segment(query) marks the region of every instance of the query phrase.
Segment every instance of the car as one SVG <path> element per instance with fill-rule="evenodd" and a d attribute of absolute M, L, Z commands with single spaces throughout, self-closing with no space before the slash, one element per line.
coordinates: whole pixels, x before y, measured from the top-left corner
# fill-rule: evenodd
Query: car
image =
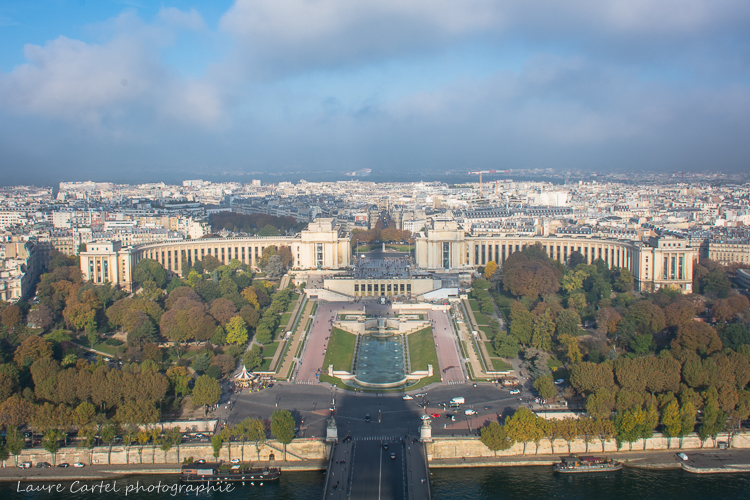
<path fill-rule="evenodd" d="M 402 399 L 405 400 L 411 400 L 414 398 L 411 395 L 405 394 Z"/>
<path fill-rule="evenodd" d="M 508 392 L 512 395 L 520 394 L 520 390 L 518 389 L 512 389 Z"/>
<path fill-rule="evenodd" d="M 69 464 L 67 463 L 61 463 L 56 466 L 59 468 L 68 468 L 69 466 Z"/>
<path fill-rule="evenodd" d="M 477 387 L 477 383 L 473 383 L 473 387 L 476 388 Z"/>
<path fill-rule="evenodd" d="M 73 467 L 77 468 L 81 468 L 86 467 L 84 466 L 86 465 L 81 462 L 77 462 L 73 464 Z"/>
<path fill-rule="evenodd" d="M 204 437 L 204 435 L 202 434 L 197 434 L 196 433 L 195 438 L 199 439 L 203 439 Z"/>
<path fill-rule="evenodd" d="M 677 455 L 681 460 L 686 461 L 688 460 L 688 456 L 684 453 L 678 453 Z"/>
<path fill-rule="evenodd" d="M 439 418 L 440 416 L 440 414 L 436 413 L 432 413 L 431 416 L 433 418 Z"/>
<path fill-rule="evenodd" d="M 430 415 L 428 415 L 424 414 L 426 415 L 421 415 L 421 419 L 424 420 L 430 420 Z"/>
<path fill-rule="evenodd" d="M 240 463 L 240 459 L 236 458 L 232 458 L 230 462 L 233 464 L 238 464 Z"/>
<path fill-rule="evenodd" d="M 389 444 L 388 443 L 384 443 L 383 445 L 383 449 L 387 450 L 389 448 Z"/>
<path fill-rule="evenodd" d="M 475 415 L 477 414 L 476 410 L 469 408 L 470 409 L 466 409 L 464 413 L 468 416 L 469 415 Z"/>
<path fill-rule="evenodd" d="M 438 407 L 446 407 L 447 405 L 448 404 L 444 402 L 440 402 L 439 404 L 438 402 Z"/>
<path fill-rule="evenodd" d="M 564 379 L 556 379 L 554 382 L 555 385 L 560 385 L 564 383 Z"/>
<path fill-rule="evenodd" d="M 425 393 L 419 393 L 414 396 L 418 397 L 425 397 L 428 395 Z"/>
<path fill-rule="evenodd" d="M 230 466 L 230 470 L 234 470 L 235 471 L 240 470 L 241 466 L 242 465 L 237 464 Z"/>
<path fill-rule="evenodd" d="M 195 460 L 194 463 L 199 464 L 204 464 L 207 462 L 203 459 L 198 459 L 200 460 Z"/>
<path fill-rule="evenodd" d="M 492 406 L 490 405 L 485 405 L 484 408 L 486 410 L 492 409 Z"/>
<path fill-rule="evenodd" d="M 32 463 L 30 462 L 23 462 L 19 464 L 18 463 L 18 467 L 23 469 L 27 469 L 32 467 Z"/>
<path fill-rule="evenodd" d="M 51 466 L 52 465 L 47 462 L 39 462 L 36 464 L 36 468 L 50 468 Z"/>
<path fill-rule="evenodd" d="M 395 459 L 396 457 L 395 451 L 394 453 L 393 451 L 390 455 L 391 460 L 392 459 Z"/>
<path fill-rule="evenodd" d="M 366 422 L 370 422 L 371 421 L 371 417 L 370 414 L 366 414 L 365 416 L 365 420 Z"/>

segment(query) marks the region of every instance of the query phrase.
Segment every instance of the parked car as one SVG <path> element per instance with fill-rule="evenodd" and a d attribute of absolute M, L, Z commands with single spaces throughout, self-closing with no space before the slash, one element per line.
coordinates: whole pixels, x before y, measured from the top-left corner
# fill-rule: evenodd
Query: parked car
<path fill-rule="evenodd" d="M 204 464 L 206 463 L 204 459 L 198 459 L 200 460 L 195 460 L 194 463 L 199 464 Z"/>
<path fill-rule="evenodd" d="M 402 399 L 405 400 L 412 400 L 413 398 L 413 397 L 407 394 L 405 394 Z"/>
<path fill-rule="evenodd" d="M 240 463 L 240 459 L 236 458 L 232 458 L 230 462 L 233 464 L 238 464 Z"/>
<path fill-rule="evenodd" d="M 518 389 L 512 389 L 508 392 L 512 395 L 520 394 L 520 390 Z"/>
<path fill-rule="evenodd" d="M 77 462 L 73 464 L 73 467 L 80 468 L 86 467 L 84 466 L 86 465 L 81 462 Z"/>
<path fill-rule="evenodd" d="M 52 465 L 47 462 L 39 462 L 36 464 L 36 468 L 50 468 L 51 466 Z"/>
<path fill-rule="evenodd" d="M 32 463 L 30 462 L 23 462 L 18 465 L 19 468 L 27 469 L 32 467 Z"/>
<path fill-rule="evenodd" d="M 688 460 L 688 456 L 684 453 L 680 452 L 682 453 L 678 453 L 677 455 L 681 460 L 686 461 Z"/>
<path fill-rule="evenodd" d="M 478 413 L 473 409 L 470 408 L 465 410 L 465 415 L 475 415 Z"/>
<path fill-rule="evenodd" d="M 57 465 L 58 468 L 68 468 L 69 466 L 69 464 L 64 462 Z"/>
<path fill-rule="evenodd" d="M 558 379 L 554 381 L 555 386 L 556 385 L 560 385 L 564 383 L 564 379 Z"/>

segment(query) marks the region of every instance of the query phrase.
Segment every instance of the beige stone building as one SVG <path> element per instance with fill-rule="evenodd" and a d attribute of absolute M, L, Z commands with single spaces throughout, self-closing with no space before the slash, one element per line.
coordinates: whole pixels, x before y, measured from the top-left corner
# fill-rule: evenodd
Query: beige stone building
<path fill-rule="evenodd" d="M 494 260 L 501 267 L 510 255 L 532 245 L 540 245 L 550 258 L 565 263 L 573 252 L 579 252 L 589 264 L 600 257 L 611 267 L 627 267 L 634 276 L 636 288 L 643 291 L 656 290 L 665 286 L 671 286 L 691 293 L 693 261 L 697 258 L 697 250 L 688 246 L 686 240 L 670 237 L 649 238 L 648 243 L 610 238 L 593 237 L 585 235 L 541 236 L 523 236 L 507 234 L 488 236 L 469 236 L 452 220 L 434 219 L 424 232 L 419 233 L 416 238 L 416 262 L 418 267 L 426 270 L 445 271 L 476 268 Z"/>
<path fill-rule="evenodd" d="M 210 254 L 226 265 L 233 259 L 256 268 L 265 248 L 271 246 L 287 246 L 291 248 L 293 258 L 292 269 L 342 269 L 349 266 L 351 255 L 351 235 L 334 223 L 333 219 L 318 219 L 298 235 L 292 236 L 234 238 L 207 238 L 195 240 L 171 241 L 122 248 L 119 242 L 107 241 L 97 241 L 87 244 L 86 251 L 81 253 L 81 269 L 84 279 L 100 283 L 108 281 L 128 290 L 132 290 L 132 273 L 135 266 L 140 260 L 147 258 L 156 260 L 169 272 L 181 274 L 183 261 L 192 264 Z"/>
<path fill-rule="evenodd" d="M 750 243 L 746 240 L 728 240 L 730 241 L 718 242 L 710 241 L 708 244 L 708 258 L 724 265 L 735 263 L 750 264 Z"/>

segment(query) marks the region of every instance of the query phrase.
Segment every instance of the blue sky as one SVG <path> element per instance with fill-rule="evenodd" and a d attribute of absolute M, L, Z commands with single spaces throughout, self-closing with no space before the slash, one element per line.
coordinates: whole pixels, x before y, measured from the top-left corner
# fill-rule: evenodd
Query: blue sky
<path fill-rule="evenodd" d="M 286 172 L 347 171 L 368 168 L 384 172 L 533 168 L 619 170 L 750 170 L 750 4 L 745 0 L 508 0 L 342 0 L 130 1 L 5 0 L 0 6 L 0 168 L 4 182 L 48 184 L 63 179 L 106 179 L 126 181 Z"/>

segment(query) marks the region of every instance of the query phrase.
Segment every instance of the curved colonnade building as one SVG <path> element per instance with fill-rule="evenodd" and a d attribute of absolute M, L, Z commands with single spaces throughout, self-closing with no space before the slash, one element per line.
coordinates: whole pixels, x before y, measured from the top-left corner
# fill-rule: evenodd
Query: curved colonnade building
<path fill-rule="evenodd" d="M 331 219 L 318 219 L 296 236 L 259 237 L 205 238 L 193 240 L 168 241 L 122 248 L 118 241 L 98 241 L 87 244 L 86 251 L 80 254 L 81 269 L 84 279 L 97 283 L 111 282 L 127 290 L 132 290 L 132 275 L 137 262 L 146 258 L 156 260 L 168 271 L 181 274 L 183 261 L 192 264 L 208 255 L 214 256 L 223 264 L 228 264 L 233 258 L 256 269 L 265 248 L 271 246 L 287 246 L 291 248 L 293 259 L 292 267 L 296 269 L 342 269 L 350 266 L 351 250 L 351 236 Z"/>
<path fill-rule="evenodd" d="M 588 264 L 600 257 L 611 267 L 626 267 L 633 273 L 636 288 L 643 291 L 657 290 L 665 285 L 692 293 L 693 260 L 697 258 L 697 249 L 687 246 L 687 240 L 671 237 L 650 238 L 648 242 L 592 237 L 584 235 L 542 236 L 499 235 L 491 236 L 470 236 L 453 220 L 433 219 L 426 229 L 416 235 L 415 261 L 418 269 L 424 272 L 406 278 L 388 279 L 341 277 L 347 284 L 340 282 L 330 288 L 349 296 L 379 296 L 420 295 L 440 286 L 440 280 L 428 279 L 428 272 L 467 271 L 494 261 L 501 267 L 510 255 L 532 245 L 540 245 L 550 258 L 565 263 L 573 252 L 579 251 Z M 292 268 L 298 270 L 344 270 L 352 264 L 351 235 L 330 219 L 318 219 L 296 236 L 236 238 L 209 238 L 194 240 L 163 242 L 122 248 L 118 241 L 100 241 L 88 243 L 86 251 L 81 253 L 81 270 L 85 279 L 97 283 L 110 282 L 132 291 L 132 275 L 135 265 L 144 258 L 155 259 L 168 271 L 181 274 L 182 262 L 193 263 L 211 254 L 224 264 L 236 259 L 255 268 L 262 256 L 263 249 L 269 246 L 290 246 L 293 258 Z M 336 276 L 328 279 L 340 281 Z"/>

